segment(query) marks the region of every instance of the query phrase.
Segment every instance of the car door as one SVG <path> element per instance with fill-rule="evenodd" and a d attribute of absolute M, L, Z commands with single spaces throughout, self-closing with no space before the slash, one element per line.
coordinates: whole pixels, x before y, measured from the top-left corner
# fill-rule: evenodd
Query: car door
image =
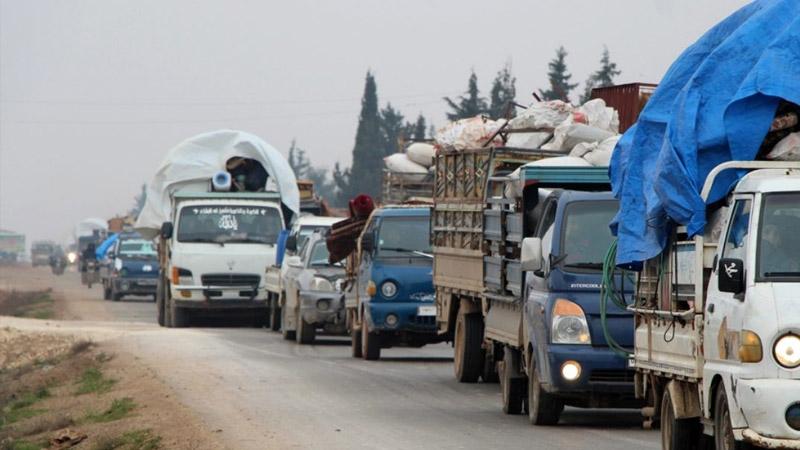
<path fill-rule="evenodd" d="M 748 257 L 749 250 L 753 244 L 752 222 L 753 200 L 752 195 L 735 196 L 724 237 L 720 239 L 717 262 L 709 281 L 705 309 L 704 354 L 713 372 L 725 371 L 724 366 L 738 364 L 739 358 L 738 353 L 739 337 L 743 322 L 743 311 L 744 293 L 738 294 L 723 292 L 719 290 L 718 282 L 720 270 L 725 270 L 718 261 L 725 258 L 735 258 L 744 261 L 745 280 L 750 280 Z"/>

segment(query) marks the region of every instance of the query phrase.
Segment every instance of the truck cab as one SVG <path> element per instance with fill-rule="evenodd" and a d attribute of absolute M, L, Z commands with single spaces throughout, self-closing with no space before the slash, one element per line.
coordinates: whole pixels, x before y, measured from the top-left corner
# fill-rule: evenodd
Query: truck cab
<path fill-rule="evenodd" d="M 118 301 L 127 295 L 146 296 L 151 296 L 155 299 L 159 271 L 158 256 L 155 246 L 152 241 L 139 238 L 135 237 L 121 237 L 115 242 L 109 255 L 108 272 L 108 278 L 104 283 L 104 299 Z"/>
<path fill-rule="evenodd" d="M 522 240 L 522 264 L 525 271 L 525 328 L 527 336 L 526 366 L 530 420 L 535 424 L 556 424 L 565 405 L 584 407 L 632 407 L 638 405 L 634 397 L 633 371 L 628 368 L 627 358 L 611 349 L 603 325 L 601 291 L 604 259 L 613 239 L 608 225 L 618 210 L 618 203 L 609 192 L 589 192 L 554 190 L 537 206 L 539 217 L 533 230 L 533 236 Z M 616 343 L 628 349 L 633 346 L 633 320 L 630 312 L 611 304 L 605 310 L 606 329 Z M 624 280 L 618 275 L 618 282 L 629 296 L 633 291 L 635 279 Z"/>
<path fill-rule="evenodd" d="M 353 307 L 355 320 L 351 325 L 353 356 L 371 360 L 380 359 L 381 349 L 399 345 L 419 347 L 429 343 L 439 342 L 443 339 L 437 334 L 436 321 L 436 311 L 432 281 L 432 258 L 429 238 L 430 232 L 430 207 L 405 207 L 399 206 L 376 209 L 370 217 L 360 238 L 360 246 L 356 267 L 356 303 Z"/>
<path fill-rule="evenodd" d="M 171 327 L 186 326 L 191 312 L 202 310 L 244 310 L 257 326 L 266 320 L 268 304 L 263 276 L 267 266 L 275 261 L 278 234 L 285 228 L 279 193 L 269 192 L 218 192 L 202 193 L 178 192 L 172 195 L 172 221 L 162 225 L 161 236 L 164 248 L 160 249 L 161 258 L 163 295 L 159 295 L 159 322 Z"/>

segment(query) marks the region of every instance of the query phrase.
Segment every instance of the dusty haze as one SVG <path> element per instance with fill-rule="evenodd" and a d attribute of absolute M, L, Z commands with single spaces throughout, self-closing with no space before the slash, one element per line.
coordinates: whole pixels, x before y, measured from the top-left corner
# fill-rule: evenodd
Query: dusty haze
<path fill-rule="evenodd" d="M 370 68 L 376 75 L 381 106 L 389 101 L 411 119 L 421 112 L 438 127 L 445 123 L 443 97 L 464 91 L 470 68 L 475 68 L 484 95 L 497 70 L 510 59 L 517 82 L 518 99 L 527 101 L 535 88 L 545 87 L 547 64 L 558 44 L 566 46 L 573 81 L 583 82 L 596 67 L 605 43 L 623 73 L 618 82 L 657 82 L 675 57 L 712 25 L 745 4 L 746 0 L 480 1 L 239 1 L 0 0 L 0 227 L 27 233 L 28 242 L 42 237 L 66 241 L 74 223 L 87 216 L 109 217 L 128 210 L 141 184 L 147 182 L 167 149 L 193 134 L 221 128 L 241 129 L 257 134 L 285 153 L 293 137 L 318 166 L 330 167 L 337 161 L 349 166 L 365 72 Z"/>

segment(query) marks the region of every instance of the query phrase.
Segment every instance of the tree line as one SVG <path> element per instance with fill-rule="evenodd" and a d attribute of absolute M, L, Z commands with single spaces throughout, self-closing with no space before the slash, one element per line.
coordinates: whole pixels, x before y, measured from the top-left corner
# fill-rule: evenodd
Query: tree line
<path fill-rule="evenodd" d="M 402 149 L 404 144 L 410 141 L 420 141 L 434 137 L 434 128 L 421 113 L 412 121 L 407 120 L 403 114 L 389 103 L 380 109 L 375 76 L 367 71 L 350 167 L 344 168 L 338 162 L 330 172 L 322 168 L 314 167 L 308 158 L 305 151 L 292 140 L 288 160 L 299 179 L 309 179 L 314 182 L 317 193 L 336 206 L 344 207 L 349 199 L 361 193 L 376 197 L 380 195 L 383 165 L 383 158 Z M 511 64 L 507 62 L 497 73 L 491 85 L 488 98 L 481 95 L 476 74 L 473 69 L 468 78 L 466 91 L 456 98 L 444 97 L 443 101 L 448 105 L 447 119 L 451 121 L 483 115 L 495 119 L 514 116 L 514 108 L 511 104 L 516 96 L 516 79 L 513 75 Z M 553 58 L 548 64 L 548 89 L 539 89 L 535 96 L 543 100 L 560 100 L 568 102 L 578 83 L 573 83 L 566 61 L 568 53 L 562 45 L 557 49 Z M 584 90 L 579 97 L 580 104 L 589 101 L 593 88 L 614 85 L 614 79 L 622 73 L 612 61 L 608 49 L 604 47 L 599 68 L 590 74 L 584 84 Z"/>

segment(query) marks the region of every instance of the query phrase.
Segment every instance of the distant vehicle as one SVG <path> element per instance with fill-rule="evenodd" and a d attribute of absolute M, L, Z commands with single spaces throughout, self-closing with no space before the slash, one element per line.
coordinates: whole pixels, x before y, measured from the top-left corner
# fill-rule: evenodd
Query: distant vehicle
<path fill-rule="evenodd" d="M 0 264 L 5 263 L 15 263 L 25 254 L 25 235 L 6 230 L 0 230 Z"/>
<path fill-rule="evenodd" d="M 50 265 L 50 256 L 55 248 L 55 244 L 50 241 L 37 241 L 32 243 L 31 252 L 31 262 L 33 267 Z"/>
<path fill-rule="evenodd" d="M 334 223 L 343 220 L 339 217 L 324 217 L 308 215 L 301 215 L 291 227 L 286 243 L 285 256 L 279 266 L 274 263 L 266 270 L 265 283 L 269 298 L 269 326 L 274 331 L 281 330 L 286 339 L 293 339 L 297 328 L 297 318 L 295 312 L 297 304 L 296 297 L 292 297 L 289 309 L 284 309 L 289 295 L 294 295 L 285 285 L 286 274 L 292 269 L 288 257 L 295 255 L 303 248 L 307 240 L 316 232 L 324 235 Z"/>
<path fill-rule="evenodd" d="M 104 287 L 104 299 L 118 301 L 127 295 L 144 296 L 152 296 L 154 301 L 156 300 L 156 291 L 159 271 L 158 254 L 152 241 L 141 239 L 134 239 L 120 238 L 114 245 L 110 255 L 111 263 L 111 269 L 108 280 Z"/>
<path fill-rule="evenodd" d="M 349 325 L 352 338 L 352 356 L 372 360 L 380 359 L 381 349 L 399 345 L 418 347 L 444 340 L 436 330 L 436 310 L 432 280 L 432 258 L 429 237 L 430 231 L 430 207 L 394 207 L 390 206 L 374 210 L 360 237 L 360 250 L 356 256 L 354 280 L 355 301 L 347 301 Z"/>
<path fill-rule="evenodd" d="M 49 258 L 49 264 L 51 268 L 53 274 L 57 275 L 61 275 L 63 274 L 68 263 L 67 257 L 63 250 L 60 246 L 56 246 L 51 254 Z"/>
<path fill-rule="evenodd" d="M 283 286 L 287 293 L 287 310 L 293 310 L 292 316 L 296 321 L 295 337 L 298 344 L 310 344 L 314 342 L 317 330 L 322 328 L 326 333 L 339 334 L 346 333 L 345 306 L 342 292 L 336 289 L 337 284 L 346 275 L 342 262 L 329 263 L 329 255 L 324 236 L 318 232 L 307 238 L 299 254 L 286 257 L 288 268 L 283 278 Z"/>
<path fill-rule="evenodd" d="M 95 251 L 96 247 L 104 240 L 104 230 L 94 230 L 92 235 L 86 235 L 78 238 L 78 243 L 79 267 L 81 275 L 81 282 L 91 289 L 92 285 L 100 282 L 100 266 L 96 258 Z"/>

